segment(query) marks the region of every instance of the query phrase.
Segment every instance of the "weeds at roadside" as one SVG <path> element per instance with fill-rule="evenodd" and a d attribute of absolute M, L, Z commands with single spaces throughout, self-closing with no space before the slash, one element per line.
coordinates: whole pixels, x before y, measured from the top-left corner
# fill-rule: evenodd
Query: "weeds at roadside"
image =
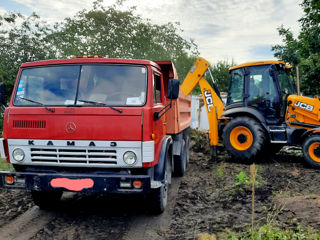
<path fill-rule="evenodd" d="M 7 159 L 0 158 L 0 171 L 14 171 L 12 164 L 7 163 L 6 160 Z"/>
<path fill-rule="evenodd" d="M 224 174 L 222 168 L 219 166 L 218 165 L 216 172 L 217 170 L 217 175 L 221 178 L 223 178 Z"/>
<path fill-rule="evenodd" d="M 266 224 L 253 230 L 249 230 L 245 232 L 240 232 L 238 233 L 227 230 L 223 233 L 217 234 L 213 234 L 203 233 L 198 235 L 198 240 L 214 240 L 218 239 L 223 240 L 283 240 L 287 239 L 301 240 L 315 240 L 320 239 L 320 233 L 316 230 L 309 227 L 304 228 L 298 225 L 295 229 L 281 229 L 274 224 Z"/>

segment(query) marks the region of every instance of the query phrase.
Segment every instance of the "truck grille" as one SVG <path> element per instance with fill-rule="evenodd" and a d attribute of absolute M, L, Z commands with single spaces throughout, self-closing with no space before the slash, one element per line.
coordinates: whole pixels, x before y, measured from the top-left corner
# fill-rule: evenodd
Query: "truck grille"
<path fill-rule="evenodd" d="M 117 165 L 117 150 L 99 149 L 78 149 L 56 148 L 31 148 L 31 161 L 35 163 L 54 163 L 69 164 L 67 163 L 74 164 L 94 164 L 113 165 Z"/>
<path fill-rule="evenodd" d="M 46 128 L 46 121 L 44 120 L 13 120 L 13 128 Z"/>

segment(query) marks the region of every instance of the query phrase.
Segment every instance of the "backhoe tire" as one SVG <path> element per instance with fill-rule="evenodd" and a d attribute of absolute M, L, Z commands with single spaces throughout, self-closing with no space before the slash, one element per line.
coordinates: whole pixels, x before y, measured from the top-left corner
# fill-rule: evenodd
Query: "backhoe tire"
<path fill-rule="evenodd" d="M 313 135 L 306 138 L 302 145 L 302 150 L 304 157 L 305 160 L 308 165 L 314 168 L 320 168 L 320 136 L 318 135 Z"/>
<path fill-rule="evenodd" d="M 266 142 L 266 135 L 264 130 L 260 123 L 254 119 L 249 117 L 244 116 L 240 116 L 233 119 L 224 127 L 222 137 L 225 148 L 230 155 L 235 158 L 241 160 L 250 160 L 255 158 L 261 153 Z"/>

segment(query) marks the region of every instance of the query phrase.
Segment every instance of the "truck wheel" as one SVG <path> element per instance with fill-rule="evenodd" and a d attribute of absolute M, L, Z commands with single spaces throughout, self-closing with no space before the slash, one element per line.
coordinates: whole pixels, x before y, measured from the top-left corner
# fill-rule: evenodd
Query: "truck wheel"
<path fill-rule="evenodd" d="M 148 201 L 149 209 L 150 213 L 155 214 L 159 214 L 163 213 L 167 205 L 168 195 L 169 182 L 171 182 L 171 170 L 169 153 L 167 153 L 167 158 L 164 176 L 164 182 L 161 187 L 155 189 L 151 189 L 151 190 L 147 199 Z"/>
<path fill-rule="evenodd" d="M 302 149 L 304 157 L 305 160 L 308 165 L 314 168 L 320 168 L 320 136 L 314 135 L 305 139 L 305 140 L 302 145 Z"/>
<path fill-rule="evenodd" d="M 184 176 L 185 172 L 186 172 L 187 164 L 187 159 L 186 142 L 184 138 L 182 141 L 181 151 L 180 152 L 180 156 L 178 155 L 174 155 L 174 175 L 180 177 Z"/>
<path fill-rule="evenodd" d="M 40 209 L 49 209 L 53 207 L 58 203 L 61 198 L 63 192 L 61 191 L 31 191 L 31 195 L 33 200 L 36 205 L 40 207 Z"/>
<path fill-rule="evenodd" d="M 223 132 L 223 137 L 222 135 L 224 145 L 226 149 L 230 155 L 237 159 L 244 160 L 252 159 L 258 155 L 262 151 L 264 144 L 265 146 L 266 138 L 265 133 L 261 125 L 255 120 L 249 117 L 244 116 L 240 117 L 237 117 L 233 119 L 224 127 Z"/>

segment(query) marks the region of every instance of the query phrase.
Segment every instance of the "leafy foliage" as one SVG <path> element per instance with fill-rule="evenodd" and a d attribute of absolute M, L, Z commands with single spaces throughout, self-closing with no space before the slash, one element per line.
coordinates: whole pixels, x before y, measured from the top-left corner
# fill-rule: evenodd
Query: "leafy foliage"
<path fill-rule="evenodd" d="M 130 58 L 154 60 L 173 60 L 177 66 L 180 76 L 184 77 L 187 72 L 186 68 L 191 66 L 194 58 L 191 56 L 198 55 L 197 45 L 191 40 L 186 40 L 179 35 L 182 31 L 177 23 L 169 23 L 162 25 L 152 24 L 149 20 L 143 19 L 135 13 L 135 8 L 124 11 L 118 9 L 119 5 L 114 5 L 108 8 L 103 7 L 100 0 L 94 3 L 93 9 L 89 10 L 83 10 L 78 13 L 72 18 L 68 18 L 62 23 L 55 24 L 52 34 L 49 37 L 51 45 L 56 47 L 58 57 L 69 57 L 73 55 L 97 55 L 106 56 L 112 58 Z"/>
<path fill-rule="evenodd" d="M 47 25 L 40 21 L 39 16 L 34 13 L 30 16 L 26 17 L 19 13 L 12 13 L 0 16 L 0 24 L 1 28 L 0 35 L 0 81 L 4 83 L 6 86 L 5 92 L 8 100 L 12 90 L 19 66 L 24 62 L 46 59 L 54 56 L 52 49 L 46 40 L 48 29 Z"/>
<path fill-rule="evenodd" d="M 320 2 L 317 0 L 303 0 L 301 5 L 304 11 L 304 16 L 299 21 L 301 25 L 301 30 L 297 38 L 294 38 L 293 34 L 290 30 L 285 28 L 282 26 L 278 29 L 280 37 L 282 37 L 283 45 L 275 45 L 272 49 L 275 53 L 274 55 L 278 58 L 282 59 L 295 66 L 299 65 L 302 76 L 302 81 L 301 88 L 304 93 L 308 95 L 320 94 L 320 88 L 319 84 L 320 78 Z"/>
<path fill-rule="evenodd" d="M 53 25 L 51 25 L 41 20 L 39 16 L 34 13 L 30 16 L 26 17 L 19 13 L 11 13 L 0 16 L 0 81 L 5 83 L 7 100 L 11 94 L 13 86 L 19 67 L 23 62 L 41 60 L 53 58 L 68 58 L 74 55 L 99 55 L 114 58 L 130 58 L 154 60 L 173 60 L 177 68 L 180 79 L 184 78 L 193 62 L 195 58 L 199 53 L 196 44 L 191 40 L 186 40 L 180 36 L 182 31 L 177 23 L 169 23 L 162 25 L 152 24 L 150 20 L 144 19 L 137 15 L 134 8 L 127 10 L 120 10 L 123 1 L 119 1 L 114 5 L 108 8 L 102 7 L 102 1 L 98 0 L 93 3 L 93 8 L 88 10 L 85 9 L 77 13 L 74 17 L 66 19 Z"/>
<path fill-rule="evenodd" d="M 234 61 L 229 62 L 227 61 L 217 61 L 216 65 L 212 65 L 209 67 L 210 72 L 209 71 L 207 71 L 204 77 L 209 83 L 212 87 L 214 81 L 217 87 L 220 92 L 227 92 L 228 90 L 230 78 L 229 73 L 229 68 L 235 65 Z M 193 92 L 193 94 L 197 95 L 201 94 L 201 91 L 199 86 L 197 86 Z M 210 71 L 212 75 L 213 81 L 211 80 Z M 189 65 L 192 66 L 192 63 Z"/>
<path fill-rule="evenodd" d="M 232 60 L 230 64 L 228 61 L 218 61 L 216 64 L 211 67 L 210 68 L 211 72 L 216 83 L 219 89 L 219 91 L 224 92 L 228 91 L 229 83 L 230 79 L 229 72 L 229 68 L 235 65 L 236 65 Z"/>
<path fill-rule="evenodd" d="M 309 227 L 302 227 L 298 225 L 295 229 L 282 229 L 272 224 L 266 224 L 258 228 L 253 231 L 242 232 L 238 233 L 227 231 L 224 233 L 219 235 L 219 239 L 242 240 L 274 240 L 293 239 L 298 240 L 315 239 L 319 239 L 320 235 L 318 231 Z"/>

